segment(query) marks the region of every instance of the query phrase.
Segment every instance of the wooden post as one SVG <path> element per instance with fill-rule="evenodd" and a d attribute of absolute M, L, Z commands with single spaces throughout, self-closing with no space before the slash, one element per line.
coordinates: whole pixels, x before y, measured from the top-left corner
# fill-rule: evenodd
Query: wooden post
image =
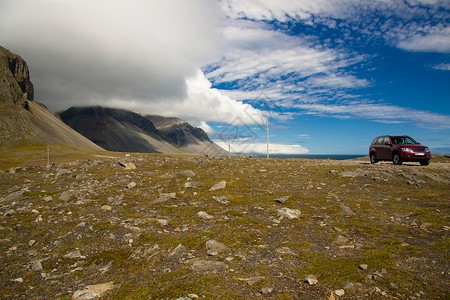
<path fill-rule="evenodd" d="M 269 120 L 267 117 L 267 158 L 269 158 Z"/>
<path fill-rule="evenodd" d="M 51 167 L 50 166 L 49 157 L 49 145 L 47 145 L 47 168 Z"/>

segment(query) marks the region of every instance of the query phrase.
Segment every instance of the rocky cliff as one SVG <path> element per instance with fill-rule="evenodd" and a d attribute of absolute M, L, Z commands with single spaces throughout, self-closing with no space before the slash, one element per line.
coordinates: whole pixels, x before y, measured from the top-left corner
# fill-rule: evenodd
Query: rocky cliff
<path fill-rule="evenodd" d="M 19 56 L 0 46 L 0 144 L 2 149 L 13 147 L 43 144 L 56 144 L 92 150 L 104 150 L 82 136 L 63 123 L 59 117 L 50 111 L 43 105 L 34 101 L 34 92 L 33 85 L 30 78 L 28 66 L 24 59 Z"/>
<path fill-rule="evenodd" d="M 30 80 L 29 69 L 27 63 L 19 56 L 0 46 L 0 103 L 13 104 L 19 103 L 26 106 L 28 100 L 33 102 L 34 94 L 33 85 Z"/>

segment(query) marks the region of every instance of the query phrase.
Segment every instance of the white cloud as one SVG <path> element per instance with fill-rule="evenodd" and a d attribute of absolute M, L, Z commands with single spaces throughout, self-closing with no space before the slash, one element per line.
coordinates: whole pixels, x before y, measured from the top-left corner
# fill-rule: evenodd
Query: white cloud
<path fill-rule="evenodd" d="M 377 122 L 394 124 L 399 123 L 405 123 L 409 122 L 418 127 L 432 129 L 450 129 L 450 116 L 426 111 L 423 111 L 407 108 L 391 105 L 376 104 L 368 103 L 351 103 L 347 105 L 317 104 L 297 104 L 296 108 L 304 110 L 304 113 L 314 115 L 332 117 L 343 119 L 356 118 L 371 120 Z"/>
<path fill-rule="evenodd" d="M 439 64 L 433 67 L 435 69 L 439 70 L 450 71 L 450 63 L 442 63 L 444 64 Z"/>
<path fill-rule="evenodd" d="M 398 47 L 408 51 L 427 52 L 433 52 L 450 53 L 450 28 L 444 28 L 446 29 L 439 30 L 435 32 L 430 32 L 427 34 L 423 34 L 419 33 L 405 40 L 403 40 L 398 43 Z"/>
<path fill-rule="evenodd" d="M 207 121 L 253 123 L 265 122 L 260 112 L 249 105 L 235 100 L 212 88 L 210 83 L 199 70 L 202 65 L 213 57 L 220 48 L 219 28 L 222 16 L 216 2 L 208 0 L 174 0 L 156 1 L 136 0 L 132 2 L 119 0 L 98 0 L 86 2 L 71 0 L 64 1 L 48 0 L 16 0 L 0 2 L 0 44 L 23 56 L 30 66 L 32 80 L 35 86 L 35 99 L 48 105 L 51 109 L 59 111 L 75 105 L 102 105 L 134 110 L 139 113 L 154 113 Z"/>
<path fill-rule="evenodd" d="M 267 143 L 251 139 L 241 138 L 243 139 L 231 140 L 231 153 L 248 153 L 263 154 L 267 153 Z M 309 152 L 308 149 L 300 145 L 290 145 L 275 143 L 269 143 L 269 154 L 304 154 Z M 218 140 L 213 141 L 224 149 L 228 149 L 228 141 Z"/>

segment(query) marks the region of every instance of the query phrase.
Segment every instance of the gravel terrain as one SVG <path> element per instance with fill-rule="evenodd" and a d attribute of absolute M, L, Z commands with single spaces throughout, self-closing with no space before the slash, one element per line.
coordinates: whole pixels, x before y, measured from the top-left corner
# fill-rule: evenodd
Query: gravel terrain
<path fill-rule="evenodd" d="M 335 161 L 331 160 L 239 158 L 221 158 L 190 156 L 108 154 L 101 156 L 72 154 L 52 154 L 50 166 L 46 166 L 46 157 L 34 161 L 23 158 L 15 167 L 2 161 L 0 175 L 0 294 L 2 299 L 235 299 L 448 299 L 450 295 L 449 250 L 450 176 L 448 160 L 444 159 L 425 167 L 413 163 L 396 166 L 391 163 L 370 164 L 368 160 Z"/>

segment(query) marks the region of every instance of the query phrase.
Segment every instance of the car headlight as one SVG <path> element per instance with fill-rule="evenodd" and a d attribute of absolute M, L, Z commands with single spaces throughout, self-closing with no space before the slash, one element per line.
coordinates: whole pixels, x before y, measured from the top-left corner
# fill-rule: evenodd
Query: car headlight
<path fill-rule="evenodd" d="M 411 148 L 402 148 L 400 149 L 404 152 L 413 152 Z"/>

